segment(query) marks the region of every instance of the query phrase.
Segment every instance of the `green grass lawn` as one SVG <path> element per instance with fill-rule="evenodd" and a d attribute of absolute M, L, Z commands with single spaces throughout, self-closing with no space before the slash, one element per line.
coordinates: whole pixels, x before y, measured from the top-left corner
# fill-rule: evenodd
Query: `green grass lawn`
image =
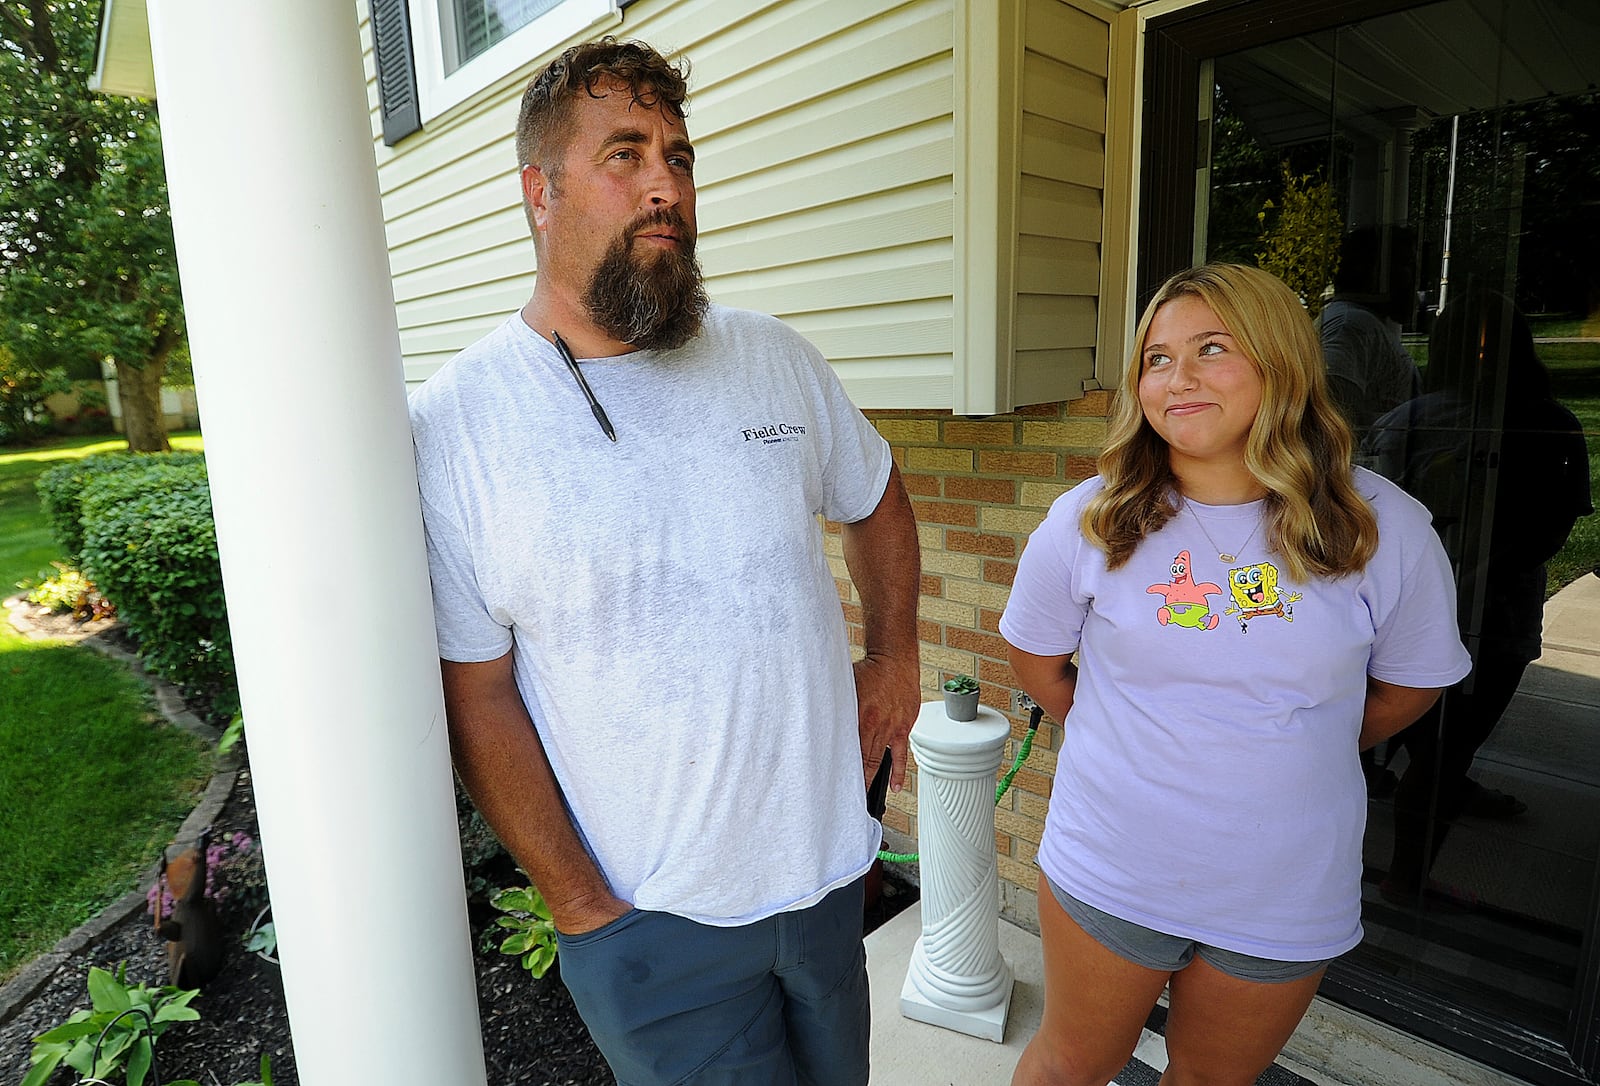
<path fill-rule="evenodd" d="M 1588 444 L 1592 504 L 1600 510 L 1600 341 L 1577 343 L 1539 343 L 1535 350 L 1549 371 L 1554 395 L 1580 419 Z M 1600 512 L 1578 520 L 1561 552 L 1549 563 L 1547 597 L 1600 566 Z M 1573 337 L 1594 334 L 1594 325 L 1575 320 L 1534 322 L 1535 337 Z M 1427 366 L 1427 341 L 1409 336 L 1405 346 L 1420 366 Z"/>
<path fill-rule="evenodd" d="M 1600 320 L 1567 317 L 1561 318 L 1549 318 L 1530 316 L 1528 320 L 1536 338 L 1555 338 L 1592 337 L 1600 335 Z"/>
<path fill-rule="evenodd" d="M 1600 342 L 1538 345 L 1539 356 L 1549 370 L 1555 395 L 1580 421 L 1587 439 L 1592 504 L 1600 510 Z M 1562 550 L 1549 564 L 1549 594 L 1600 567 L 1600 512 L 1578 519 Z"/>
<path fill-rule="evenodd" d="M 138 872 L 154 860 L 194 803 L 210 771 L 211 756 L 205 743 L 159 722 L 145 687 L 122 667 L 87 650 L 61 642 L 31 642 L 0 621 L 0 896 L 0 980 L 133 886 Z M 0 596 L 10 595 L 16 582 L 48 574 L 57 555 L 39 508 L 33 480 L 61 459 L 123 448 L 121 440 L 75 438 L 26 449 L 0 449 Z M 173 440 L 176 447 L 199 448 L 198 434 Z"/>

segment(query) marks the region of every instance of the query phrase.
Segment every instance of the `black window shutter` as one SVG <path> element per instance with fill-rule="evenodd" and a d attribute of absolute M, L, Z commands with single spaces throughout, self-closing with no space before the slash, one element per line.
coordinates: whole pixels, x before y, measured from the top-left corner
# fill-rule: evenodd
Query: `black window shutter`
<path fill-rule="evenodd" d="M 369 0 L 369 5 L 384 143 L 391 146 L 422 127 L 421 123 L 407 0 Z"/>

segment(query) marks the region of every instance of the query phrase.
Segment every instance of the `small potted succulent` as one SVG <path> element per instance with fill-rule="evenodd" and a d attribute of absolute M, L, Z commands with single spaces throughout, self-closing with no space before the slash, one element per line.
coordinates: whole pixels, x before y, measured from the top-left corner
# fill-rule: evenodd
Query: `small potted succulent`
<path fill-rule="evenodd" d="M 963 722 L 975 720 L 977 715 L 979 692 L 979 688 L 975 679 L 968 675 L 958 674 L 946 680 L 943 684 L 945 711 L 950 720 Z"/>

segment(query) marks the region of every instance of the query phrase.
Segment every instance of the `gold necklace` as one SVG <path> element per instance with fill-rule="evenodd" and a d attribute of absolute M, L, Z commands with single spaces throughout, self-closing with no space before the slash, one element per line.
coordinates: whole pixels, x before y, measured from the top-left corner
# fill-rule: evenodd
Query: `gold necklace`
<path fill-rule="evenodd" d="M 1224 552 L 1210 536 L 1203 521 L 1185 496 L 1184 504 L 1208 541 L 1217 552 L 1218 559 L 1225 563 L 1230 564 L 1238 560 L 1237 553 Z M 1256 522 L 1250 534 L 1236 551 L 1242 552 L 1254 538 L 1261 525 L 1262 518 L 1258 515 Z"/>

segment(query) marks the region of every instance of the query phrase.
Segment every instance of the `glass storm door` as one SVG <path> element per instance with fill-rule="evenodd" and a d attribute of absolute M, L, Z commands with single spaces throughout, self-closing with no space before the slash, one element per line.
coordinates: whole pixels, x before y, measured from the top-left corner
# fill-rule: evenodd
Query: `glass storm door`
<path fill-rule="evenodd" d="M 1331 386 L 1357 437 L 1357 462 L 1394 480 L 1427 506 L 1457 575 L 1459 628 L 1475 667 L 1425 718 L 1366 758 L 1369 810 L 1363 885 L 1365 942 L 1332 969 L 1323 993 L 1535 1082 L 1591 1083 L 1600 1058 L 1596 1011 L 1597 874 L 1600 870 L 1600 632 L 1573 620 L 1573 601 L 1588 600 L 1600 616 L 1600 517 L 1593 514 L 1600 471 L 1600 92 L 1600 4 L 1563 0 L 1450 0 L 1428 4 L 1208 4 L 1154 30 L 1147 99 L 1198 115 L 1193 134 L 1151 123 L 1156 148 L 1146 162 L 1140 281 L 1147 290 L 1192 258 L 1261 264 L 1290 283 L 1318 319 Z M 1192 163 L 1196 175 L 1151 179 L 1165 164 Z"/>

